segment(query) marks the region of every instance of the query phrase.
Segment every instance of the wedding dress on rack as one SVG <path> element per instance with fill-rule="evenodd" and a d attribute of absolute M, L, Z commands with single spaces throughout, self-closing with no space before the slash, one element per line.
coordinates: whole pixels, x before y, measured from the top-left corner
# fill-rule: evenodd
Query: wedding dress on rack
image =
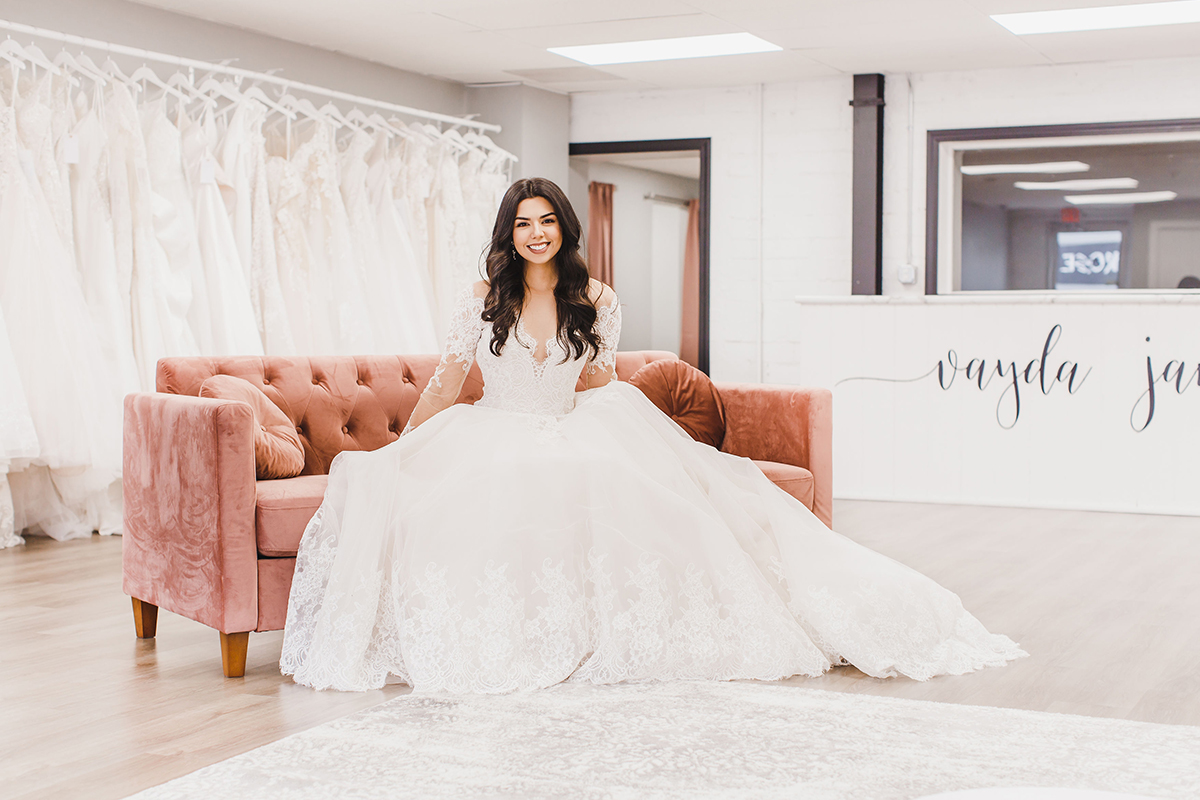
<path fill-rule="evenodd" d="M 272 155 L 265 162 L 270 207 L 273 217 L 273 235 L 281 293 L 288 322 L 297 352 L 316 355 L 332 354 L 334 350 L 332 330 L 329 317 L 319 300 L 329 294 L 313 294 L 312 289 L 318 278 L 313 272 L 313 261 L 305 228 L 306 191 L 303 181 L 295 165 L 286 156 Z"/>
<path fill-rule="evenodd" d="M 227 199 L 240 259 L 245 267 L 251 302 L 265 352 L 269 355 L 293 355 L 297 352 L 280 282 L 266 167 L 265 138 L 261 131 L 267 109 L 255 100 L 247 100 L 240 103 L 230 119 L 222 146 L 222 166 L 232 182 L 232 192 Z"/>
<path fill-rule="evenodd" d="M 183 170 L 181 131 L 168 117 L 165 97 L 144 105 L 140 112 L 146 146 L 150 181 L 154 194 L 152 212 L 155 235 L 166 256 L 170 271 L 186 283 L 191 297 L 186 320 L 200 354 L 214 353 L 212 321 L 206 279 L 198 244 L 195 213 L 187 180 Z"/>
<path fill-rule="evenodd" d="M 338 179 L 335 146 L 330 125 L 314 119 L 308 123 L 310 131 L 307 139 L 297 148 L 292 160 L 296 165 L 306 190 L 305 226 L 309 239 L 310 275 L 323 283 L 320 287 L 313 286 L 311 295 L 316 303 L 321 298 L 328 299 L 313 308 L 314 314 L 327 313 L 332 334 L 333 353 L 344 355 L 377 353 L 370 323 L 371 318 L 362 276 Z"/>
<path fill-rule="evenodd" d="M 24 389 L 12 350 L 2 308 L 0 304 L 0 549 L 24 543 L 24 539 L 16 533 L 14 504 L 8 477 L 8 472 L 15 462 L 22 462 L 37 456 L 39 446 L 31 414 L 27 404 Z"/>
<path fill-rule="evenodd" d="M 370 312 L 375 346 L 381 353 L 402 353 L 429 352 L 409 350 L 402 329 L 403 320 L 407 316 L 409 304 L 416 298 L 402 294 L 393 265 L 392 254 L 383 249 L 376 217 L 368 196 L 367 181 L 368 166 L 366 157 L 375 146 L 375 138 L 364 131 L 355 131 L 340 159 L 341 191 L 350 225 L 354 249 L 361 270 Z"/>
<path fill-rule="evenodd" d="M 51 207 L 36 176 L 34 156 L 19 145 L 14 107 L 0 106 L 0 243 L 0 303 L 14 360 L 37 437 L 38 451 L 30 466 L 8 476 L 16 511 L 15 528 L 37 525 L 56 539 L 90 534 L 94 527 L 110 531 L 113 518 L 107 491 L 120 472 L 120 406 L 69 251 L 60 237 Z"/>
<path fill-rule="evenodd" d="M 236 240 L 221 193 L 220 184 L 229 185 L 215 155 L 220 140 L 210 106 L 201 121 L 185 121 L 182 132 L 184 165 L 195 205 L 197 241 L 207 285 L 212 327 L 213 355 L 263 355 L 264 351 L 254 314 L 245 272 L 240 261 Z"/>
<path fill-rule="evenodd" d="M 411 353 L 434 351 L 453 287 L 463 259 L 441 253 L 431 266 L 428 218 L 432 207 L 443 232 L 465 228 L 454 199 L 464 191 L 458 164 L 469 157 L 471 174 L 495 153 L 469 149 L 462 137 L 394 120 L 372 122 L 378 135 L 356 135 L 340 155 L 326 112 L 307 107 L 311 119 L 294 122 L 294 114 L 275 117 L 265 96 L 196 88 L 182 72 L 169 85 L 143 73 L 139 83 L 64 63 L 63 73 L 3 63 L 0 79 L 0 461 L 0 548 L 16 542 L 16 532 L 30 525 L 58 538 L 120 531 L 121 401 L 129 392 L 154 390 L 157 361 L 165 356 Z M 287 138 L 267 144 L 264 131 L 287 120 Z"/>
<path fill-rule="evenodd" d="M 128 88 L 115 80 L 110 86 L 105 112 L 109 128 L 109 181 L 119 270 L 127 282 L 133 345 L 143 391 L 154 391 L 156 365 L 160 358 L 170 355 L 199 355 L 199 350 L 188 322 L 188 313 L 192 300 L 190 276 L 182 272 L 184 264 L 174 268 L 157 236 L 154 219 L 154 206 L 159 197 L 153 192 L 147 149 L 138 108 Z"/>
<path fill-rule="evenodd" d="M 77 142 L 78 158 L 73 170 L 72 193 L 74 212 L 74 236 L 81 287 L 95 323 L 97 341 L 113 381 L 117 403 L 125 394 L 140 390 L 140 380 L 133 348 L 133 340 L 128 308 L 121 295 L 108 181 L 108 135 L 100 119 L 102 96 L 97 90 L 94 104 L 83 115 L 72 132 Z"/>
<path fill-rule="evenodd" d="M 402 353 L 423 353 L 436 352 L 438 345 L 432 310 L 431 293 L 427 271 L 420 267 L 399 205 L 396 200 L 387 140 L 381 137 L 370 160 L 367 176 L 367 190 L 379 235 L 381 251 L 386 254 L 396 287 L 394 296 L 403 306 L 403 312 L 397 315 Z"/>
<path fill-rule="evenodd" d="M 457 305 L 442 360 L 416 408 L 427 420 L 389 445 L 371 452 L 345 452 L 334 458 L 324 501 L 306 529 L 298 551 L 280 663 L 283 672 L 314 688 L 370 691 L 394 674 L 420 692 L 499 692 L 544 687 L 566 680 L 600 683 L 653 679 L 774 679 L 821 673 L 844 659 L 874 677 L 960 674 L 1025 655 L 1009 638 L 987 632 L 952 593 L 931 580 L 826 528 L 804 505 L 773 485 L 752 462 L 698 443 L 631 385 L 614 379 L 621 312 L 615 296 L 599 298 L 596 328 L 603 346 L 594 360 L 575 359 L 554 339 L 538 343 L 518 321 L 499 357 L 490 351 L 491 325 L 482 321 L 483 291 L 467 289 Z M 474 405 L 452 405 L 473 361 L 483 370 L 484 397 Z M 585 369 L 590 390 L 576 394 L 576 382 Z M 552 319 L 537 326 L 554 331 Z"/>

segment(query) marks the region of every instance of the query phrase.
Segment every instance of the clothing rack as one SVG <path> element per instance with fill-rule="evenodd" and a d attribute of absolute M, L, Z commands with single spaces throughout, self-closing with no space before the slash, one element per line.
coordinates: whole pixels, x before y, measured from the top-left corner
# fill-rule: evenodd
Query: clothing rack
<path fill-rule="evenodd" d="M 126 46 L 4 20 L 0 20 L 1 29 L 136 58 L 248 79 L 365 106 L 378 108 L 409 116 L 460 126 L 499 133 L 501 126 L 386 102 L 284 78 L 271 74 Z"/>
<path fill-rule="evenodd" d="M 692 201 L 685 199 L 662 195 L 654 193 L 646 193 L 643 199 L 655 202 L 660 202 L 678 205 L 684 207 L 689 207 Z"/>

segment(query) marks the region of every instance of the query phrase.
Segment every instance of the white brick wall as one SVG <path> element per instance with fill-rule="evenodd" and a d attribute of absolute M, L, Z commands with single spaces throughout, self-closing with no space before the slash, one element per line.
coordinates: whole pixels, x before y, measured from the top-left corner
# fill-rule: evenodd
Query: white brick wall
<path fill-rule="evenodd" d="M 788 349 L 771 347 L 772 343 L 801 343 L 794 295 L 845 295 L 850 293 L 852 94 L 850 75 L 785 84 L 697 90 L 583 94 L 572 96 L 571 138 L 573 142 L 708 137 L 713 140 L 712 187 L 712 368 L 718 380 L 793 380 L 799 362 L 783 360 Z M 932 129 L 1200 117 L 1200 92 L 1195 89 L 1200 59 L 1163 60 L 918 74 L 912 76 L 914 110 L 910 137 L 907 75 L 886 76 L 884 208 L 883 225 L 884 294 L 923 294 L 926 133 Z M 911 229 L 911 262 L 919 268 L 916 285 L 899 284 L 896 270 L 907 261 Z"/>
<path fill-rule="evenodd" d="M 854 305 L 801 306 L 792 302 L 795 295 L 843 296 L 850 294 L 852 78 L 844 76 L 793 83 L 720 89 L 576 95 L 572 99 L 572 142 L 707 137 L 712 138 L 712 373 L 717 379 L 822 385 L 834 381 L 833 354 L 860 374 L 902 376 L 918 367 L 914 346 L 924 358 L 948 341 L 983 334 L 986 328 L 1023 330 L 1041 311 L 1018 304 L 997 309 L 983 329 L 969 308 L 953 337 L 936 324 L 939 311 L 924 304 L 905 313 L 912 317 L 909 345 L 897 345 L 899 330 L 867 332 L 860 322 L 874 312 Z M 1200 58 L 917 74 L 912 76 L 911 133 L 907 75 L 886 76 L 883 248 L 885 295 L 923 294 L 926 134 L 937 129 L 1200 117 Z M 1061 500 L 1037 495 L 1017 473 L 988 471 L 989 452 L 1013 446 L 1014 436 L 979 428 L 978 415 L 959 410 L 928 420 L 905 404 L 905 392 L 881 383 L 866 406 L 843 388 L 836 390 L 839 462 L 836 493 L 873 498 L 1052 505 Z M 924 435 L 922 452 L 955 453 L 959 438 L 981 437 L 991 443 L 956 464 L 968 474 L 989 476 L 987 493 L 931 472 L 919 474 L 897 459 L 886 437 Z M 1170 469 L 1142 474 L 1119 504 L 1081 490 L 1060 501 L 1074 507 L 1117 508 L 1200 513 L 1200 506 L 1156 495 L 1154 486 L 1170 484 Z M 1161 358 L 1197 359 L 1193 335 L 1172 330 L 1155 339 Z M 1115 341 L 1144 341 L 1146 323 L 1121 310 L 1102 329 Z M 1155 437 L 1195 441 L 1196 427 L 1173 429 L 1165 421 Z M 900 285 L 896 270 L 908 260 L 911 234 L 911 261 L 919 270 L 914 286 Z M 1053 462 L 1063 475 L 1091 468 L 1083 455 Z M 1115 428 L 1096 439 L 1101 445 L 1127 446 Z M 1142 436 L 1143 457 L 1162 444 Z M 1054 450 L 1048 438 L 1035 439 L 1029 448 Z M 1178 309 L 1163 309 L 1162 317 L 1178 318 Z M 886 430 L 870 432 L 880 420 Z"/>
<path fill-rule="evenodd" d="M 761 328 L 769 325 L 776 334 L 783 334 L 792 296 L 799 293 L 835 294 L 849 292 L 848 264 L 850 225 L 850 110 L 847 104 L 852 81 L 848 76 L 799 83 L 703 90 L 583 94 L 572 97 L 571 140 L 577 142 L 681 138 L 712 138 L 711 321 L 711 364 L 714 377 L 724 380 L 756 380 L 760 378 Z"/>
<path fill-rule="evenodd" d="M 907 89 L 904 75 L 886 76 L 887 106 L 885 118 L 884 294 L 923 293 L 926 135 L 929 130 L 964 128 L 1188 118 L 1200 118 L 1200 93 L 1195 85 L 1200 73 L 1200 59 L 1192 58 L 920 74 L 912 76 L 915 112 L 913 116 L 913 189 L 910 199 L 907 195 Z M 912 203 L 914 259 L 919 275 L 917 285 L 906 287 L 897 282 L 896 271 L 905 258 L 905 230 L 909 211 L 906 199 Z"/>

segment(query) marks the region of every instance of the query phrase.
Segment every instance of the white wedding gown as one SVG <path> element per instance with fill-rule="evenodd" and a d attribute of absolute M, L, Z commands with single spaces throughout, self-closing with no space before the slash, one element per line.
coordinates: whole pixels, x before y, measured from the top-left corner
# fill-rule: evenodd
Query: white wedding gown
<path fill-rule="evenodd" d="M 490 352 L 490 324 L 479 319 L 484 302 L 468 290 L 456 307 L 443 360 L 417 408 L 452 404 L 473 360 L 480 362 L 486 389 L 479 403 L 450 405 L 390 445 L 372 452 L 344 452 L 334 459 L 324 502 L 306 529 L 299 548 L 281 655 L 281 671 L 316 689 L 363 690 L 379 688 L 392 673 L 420 692 L 499 692 L 544 687 L 566 680 L 600 683 L 653 679 L 778 679 L 799 674 L 816 676 L 844 658 L 870 676 L 926 678 L 1000 665 L 1025 654 L 1008 637 L 991 634 L 963 608 L 957 596 L 924 576 L 827 529 L 806 507 L 771 483 L 752 462 L 696 442 L 633 386 L 613 379 L 621 316 L 617 303 L 601 305 L 596 326 L 605 346 L 592 362 L 572 359 L 554 339 L 540 348 L 519 323 L 498 358 Z M 586 366 L 589 385 L 605 384 L 576 394 L 576 381 Z"/>

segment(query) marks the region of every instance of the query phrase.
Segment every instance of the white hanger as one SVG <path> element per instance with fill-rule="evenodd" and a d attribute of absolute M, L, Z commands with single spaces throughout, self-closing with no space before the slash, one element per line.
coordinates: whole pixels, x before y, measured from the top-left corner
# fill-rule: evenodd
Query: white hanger
<path fill-rule="evenodd" d="M 92 71 L 83 65 L 71 55 L 64 47 L 55 57 L 53 63 L 57 66 L 64 69 L 69 70 L 86 78 L 101 86 L 107 86 L 108 78 L 101 73 Z"/>
<path fill-rule="evenodd" d="M 365 132 L 363 127 L 352 122 L 344 116 L 334 103 L 328 102 L 319 108 L 319 112 L 336 122 L 339 123 L 339 128 L 343 126 L 359 132 Z"/>
<path fill-rule="evenodd" d="M 89 73 L 104 78 L 105 85 L 111 78 L 106 72 L 96 65 L 86 53 L 81 52 L 77 59 L 77 63 L 83 67 Z"/>
<path fill-rule="evenodd" d="M 186 94 L 185 102 L 190 102 L 196 100 L 200 100 L 207 107 L 216 105 L 216 101 L 200 92 L 195 86 L 190 76 L 181 72 L 175 72 L 166 82 L 167 85 L 177 89 Z"/>
<path fill-rule="evenodd" d="M 469 143 L 477 144 L 489 152 L 497 154 L 516 164 L 519 160 L 515 155 L 497 146 L 487 135 L 473 131 L 470 131 L 462 136 Z"/>
<path fill-rule="evenodd" d="M 170 94 L 176 97 L 183 102 L 190 102 L 191 97 L 163 82 L 152 69 L 144 64 L 129 76 L 133 82 L 143 81 L 162 89 L 165 94 Z"/>
<path fill-rule="evenodd" d="M 140 85 L 122 72 L 117 64 L 109 57 L 103 65 L 103 72 L 114 79 L 123 83 L 133 90 L 135 95 L 143 89 Z"/>
<path fill-rule="evenodd" d="M 431 146 L 437 143 L 436 139 L 430 137 L 426 131 L 424 131 L 420 125 L 408 125 L 394 117 L 388 120 L 389 123 L 406 132 L 408 139 L 418 141 L 427 146 Z"/>
<path fill-rule="evenodd" d="M 274 112 L 281 114 L 293 121 L 296 117 L 296 112 L 270 99 L 258 85 L 254 85 L 241 92 L 243 100 L 255 100 L 261 103 Z"/>
<path fill-rule="evenodd" d="M 0 50 L 44 69 L 54 75 L 63 75 L 63 71 L 49 61 L 41 50 L 31 43 L 28 47 L 22 47 L 17 41 L 7 37 L 4 42 L 0 44 Z M 67 76 L 74 85 L 78 85 L 78 81 Z"/>
<path fill-rule="evenodd" d="M 298 99 L 294 96 L 290 94 L 283 94 L 279 100 L 280 105 L 284 106 L 311 119 L 317 120 L 331 125 L 336 129 L 342 127 L 338 121 L 329 118 L 316 108 L 311 101 L 306 98 L 302 99 Z"/>
<path fill-rule="evenodd" d="M 375 112 L 368 117 L 368 121 L 377 128 L 404 139 L 410 138 L 412 135 L 406 128 L 394 126 L 390 123 L 379 113 Z"/>
<path fill-rule="evenodd" d="M 25 69 L 27 65 L 25 61 L 13 55 L 5 50 L 0 50 L 0 57 L 8 61 L 13 66 L 15 70 L 20 70 Z"/>

